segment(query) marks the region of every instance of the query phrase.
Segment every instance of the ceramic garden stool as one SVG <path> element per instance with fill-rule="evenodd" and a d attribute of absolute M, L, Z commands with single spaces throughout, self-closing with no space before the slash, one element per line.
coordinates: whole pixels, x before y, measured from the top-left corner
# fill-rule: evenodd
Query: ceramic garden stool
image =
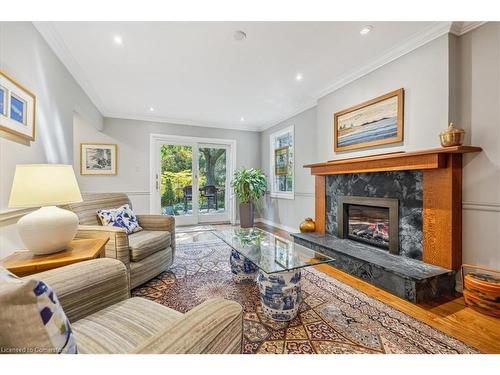
<path fill-rule="evenodd" d="M 296 317 L 302 300 L 301 295 L 301 270 L 296 270 L 288 272 L 283 272 L 268 274 L 259 270 L 257 281 L 260 292 L 262 309 L 264 315 L 269 318 L 278 321 L 288 321 L 292 320 Z"/>
<path fill-rule="evenodd" d="M 230 261 L 231 271 L 233 275 L 233 281 L 236 283 L 240 283 L 245 281 L 249 281 L 253 282 L 257 279 L 258 268 L 255 264 L 243 256 L 233 249 L 231 252 Z"/>

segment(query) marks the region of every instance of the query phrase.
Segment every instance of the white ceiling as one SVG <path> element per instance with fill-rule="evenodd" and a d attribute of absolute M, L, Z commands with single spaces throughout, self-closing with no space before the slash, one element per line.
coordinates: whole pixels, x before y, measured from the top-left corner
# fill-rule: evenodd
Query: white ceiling
<path fill-rule="evenodd" d="M 315 104 L 318 98 L 450 30 L 451 23 L 447 22 L 37 22 L 35 25 L 86 92 L 104 116 L 159 121 L 237 129 L 260 130 L 267 128 Z M 245 41 L 236 41 L 232 34 L 237 30 L 242 30 L 248 35 Z M 373 30 L 363 37 L 359 31 L 367 24 L 373 25 Z M 117 45 L 112 39 L 118 35 L 123 39 L 123 45 Z M 299 72 L 304 76 L 299 83 L 294 79 Z"/>

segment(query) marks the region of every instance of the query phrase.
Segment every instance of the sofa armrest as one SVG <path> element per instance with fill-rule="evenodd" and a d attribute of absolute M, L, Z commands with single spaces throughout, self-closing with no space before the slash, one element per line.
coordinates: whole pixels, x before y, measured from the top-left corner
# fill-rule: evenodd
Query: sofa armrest
<path fill-rule="evenodd" d="M 130 261 L 130 252 L 128 238 L 125 229 L 116 227 L 93 225 L 79 225 L 77 234 L 75 238 L 77 239 L 100 238 L 109 238 L 109 240 L 105 247 L 105 257 L 117 259 L 124 263 L 128 269 Z"/>
<path fill-rule="evenodd" d="M 243 326 L 243 309 L 237 302 L 217 298 L 204 302 L 185 314 L 183 318 L 167 329 L 159 332 L 137 348 L 134 352 L 145 354 L 186 354 L 209 353 L 219 354 L 228 353 L 241 353 Z"/>
<path fill-rule="evenodd" d="M 128 271 L 122 262 L 114 259 L 100 258 L 70 265 L 43 272 L 25 277 L 26 278 L 31 278 L 35 277 L 41 279 L 53 288 L 66 314 L 71 322 L 75 321 L 116 303 L 127 299 L 130 295 L 128 285 Z"/>
<path fill-rule="evenodd" d="M 137 215 L 138 220 L 139 224 L 142 228 L 146 230 L 157 231 L 166 231 L 170 232 L 171 238 L 171 242 L 172 252 L 175 253 L 175 217 L 166 215 Z"/>

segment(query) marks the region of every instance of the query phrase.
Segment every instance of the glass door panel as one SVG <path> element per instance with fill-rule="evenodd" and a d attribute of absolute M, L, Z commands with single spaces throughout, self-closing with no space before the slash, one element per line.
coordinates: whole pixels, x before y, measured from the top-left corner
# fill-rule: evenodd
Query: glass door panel
<path fill-rule="evenodd" d="M 228 210 L 227 206 L 228 200 L 227 193 L 228 189 L 227 184 L 228 178 L 227 174 L 228 170 L 227 166 L 228 160 L 228 150 L 226 146 L 222 145 L 199 145 L 198 154 L 198 182 L 199 188 L 198 192 L 199 212 L 199 221 L 204 222 L 225 221 L 229 220 Z"/>
<path fill-rule="evenodd" d="M 196 215 L 195 204 L 193 197 L 194 186 L 195 185 L 193 170 L 193 153 L 194 147 L 190 145 L 162 144 L 160 147 L 160 168 L 159 187 L 161 214 L 168 215 L 173 215 L 177 217 L 179 224 L 189 224 L 192 220 L 182 220 L 182 218 L 193 217 Z"/>

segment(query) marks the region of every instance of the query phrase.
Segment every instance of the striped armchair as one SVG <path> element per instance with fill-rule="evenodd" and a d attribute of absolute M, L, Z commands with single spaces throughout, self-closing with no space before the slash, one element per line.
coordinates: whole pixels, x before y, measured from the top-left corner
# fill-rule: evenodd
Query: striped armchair
<path fill-rule="evenodd" d="M 242 353 L 243 311 L 241 306 L 236 302 L 218 298 L 206 301 L 184 314 L 146 299 L 135 297 L 131 299 L 128 284 L 128 273 L 123 263 L 113 259 L 96 259 L 55 269 L 26 277 L 41 279 L 53 288 L 71 324 L 79 353 L 86 354 L 163 354 Z"/>
<path fill-rule="evenodd" d="M 96 210 L 117 208 L 125 204 L 132 206 L 127 194 L 118 193 L 93 193 L 91 194 L 82 194 L 83 202 L 67 205 L 63 207 L 77 214 L 80 226 L 76 238 L 89 238 L 110 237 L 105 249 L 105 257 L 118 259 L 125 265 L 129 273 L 130 289 L 136 287 L 156 276 L 167 269 L 173 262 L 175 251 L 175 220 L 173 216 L 155 215 L 137 215 L 139 224 L 144 230 L 127 235 L 124 229 L 115 227 L 101 226 Z"/>

